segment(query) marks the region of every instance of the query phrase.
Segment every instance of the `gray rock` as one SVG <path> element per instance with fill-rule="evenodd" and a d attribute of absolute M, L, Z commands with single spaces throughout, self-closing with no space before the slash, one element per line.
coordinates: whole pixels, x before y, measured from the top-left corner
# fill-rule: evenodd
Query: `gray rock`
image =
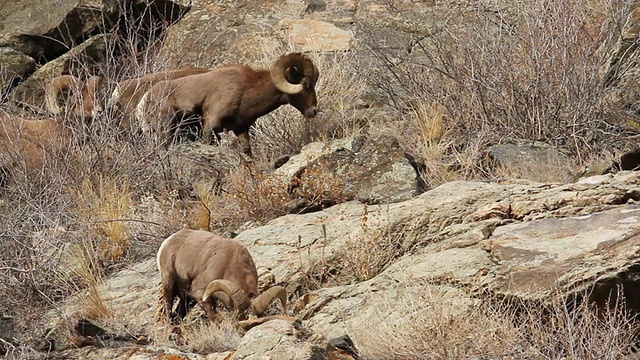
<path fill-rule="evenodd" d="M 610 290 L 616 280 L 620 278 L 633 278 L 632 274 L 637 273 L 635 252 L 640 249 L 640 205 L 630 204 L 587 215 L 564 218 L 549 218 L 498 227 L 486 244 L 493 259 L 498 265 L 495 269 L 494 276 L 487 284 L 492 291 L 504 295 L 516 296 L 522 299 L 530 299 L 541 300 L 550 294 L 565 296 L 570 293 L 585 290 L 595 285 L 601 288 Z M 610 294 L 602 292 L 603 298 L 593 298 L 603 306 Z"/>
<path fill-rule="evenodd" d="M 0 87 L 6 89 L 16 80 L 23 79 L 34 71 L 36 64 L 34 59 L 27 55 L 14 49 L 7 47 L 0 47 L 0 78 L 3 82 Z"/>
<path fill-rule="evenodd" d="M 568 166 L 569 158 L 558 149 L 544 143 L 535 141 L 513 140 L 502 144 L 493 145 L 488 148 L 485 153 L 484 166 L 486 170 L 494 172 L 498 169 L 504 171 L 509 178 L 518 178 L 544 182 L 549 181 L 568 182 L 574 180 L 573 170 Z"/>
<path fill-rule="evenodd" d="M 329 358 L 328 349 L 328 341 L 322 337 L 313 336 L 308 332 L 297 322 L 290 322 L 282 320 L 272 320 L 260 326 L 254 327 L 246 333 L 234 354 L 229 358 L 232 360 L 270 359 L 295 360 L 323 360 Z"/>
<path fill-rule="evenodd" d="M 328 144 L 308 144 L 296 155 L 291 157 L 288 162 L 275 171 L 286 181 L 292 183 L 291 187 L 296 194 L 317 204 L 330 205 L 340 202 L 356 199 L 368 204 L 394 203 L 412 198 L 420 194 L 424 189 L 418 173 L 406 156 L 395 138 L 387 136 L 372 137 L 368 135 L 358 135 L 351 138 L 333 141 Z"/>

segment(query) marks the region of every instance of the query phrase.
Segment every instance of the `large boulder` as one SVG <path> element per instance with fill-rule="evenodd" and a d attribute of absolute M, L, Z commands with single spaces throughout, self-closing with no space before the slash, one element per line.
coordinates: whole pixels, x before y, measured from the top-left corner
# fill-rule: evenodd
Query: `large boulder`
<path fill-rule="evenodd" d="M 118 12 L 117 1 L 111 0 L 64 0 L 52 2 L 37 0 L 19 0 L 17 1 L 5 1 L 0 4 L 0 18 L 4 19 L 0 26 L 0 46 L 8 46 L 40 62 L 49 61 L 63 54 L 73 47 L 83 42 L 97 32 L 103 31 L 105 26 L 116 19 Z"/>
<path fill-rule="evenodd" d="M 284 165 L 275 170 L 284 182 L 290 183 L 290 190 L 310 203 L 325 206 L 356 199 L 367 204 L 379 204 L 403 201 L 419 195 L 424 189 L 418 170 L 412 162 L 412 157 L 405 153 L 396 139 L 390 136 L 380 136 L 359 135 L 349 138 L 336 140 L 325 143 L 312 143 L 304 146 L 300 153 L 291 157 Z"/>
<path fill-rule="evenodd" d="M 352 3 L 337 1 L 276 0 L 257 2 L 232 1 L 223 3 L 212 0 L 200 0 L 193 3 L 192 9 L 181 21 L 170 27 L 161 51 L 161 57 L 173 67 L 196 65 L 212 67 L 233 62 L 252 62 L 256 59 L 262 60 L 266 54 L 276 52 L 275 56 L 290 49 L 301 50 L 311 50 L 323 52 L 348 49 L 353 35 L 351 25 L 356 6 Z M 334 14 L 340 14 L 341 19 L 334 23 L 332 18 L 327 17 Z"/>

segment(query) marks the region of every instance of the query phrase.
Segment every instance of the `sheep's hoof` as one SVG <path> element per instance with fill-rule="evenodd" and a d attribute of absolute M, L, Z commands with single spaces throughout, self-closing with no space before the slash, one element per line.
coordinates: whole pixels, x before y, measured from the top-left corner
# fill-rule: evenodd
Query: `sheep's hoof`
<path fill-rule="evenodd" d="M 181 343 L 183 339 L 182 334 L 182 328 L 179 326 L 171 326 L 169 330 L 169 334 L 168 337 L 169 341 L 171 341 L 177 343 Z"/>

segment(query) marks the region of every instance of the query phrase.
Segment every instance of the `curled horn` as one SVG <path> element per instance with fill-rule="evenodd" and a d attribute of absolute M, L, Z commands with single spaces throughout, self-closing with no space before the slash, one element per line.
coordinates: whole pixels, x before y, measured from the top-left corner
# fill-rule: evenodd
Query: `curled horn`
<path fill-rule="evenodd" d="M 77 92 L 79 88 L 80 84 L 77 78 L 71 75 L 63 75 L 55 78 L 50 81 L 45 88 L 45 104 L 47 111 L 54 115 L 59 115 L 61 111 L 58 105 L 58 97 L 62 91 L 69 90 L 73 92 Z"/>
<path fill-rule="evenodd" d="M 103 110 L 101 105 L 98 99 L 98 93 L 105 81 L 103 77 L 99 76 L 90 76 L 87 80 L 84 86 L 83 95 L 83 101 L 88 103 L 90 105 L 88 109 L 91 113 L 91 116 L 95 117 L 97 114 Z"/>
<path fill-rule="evenodd" d="M 291 53 L 286 55 L 282 55 L 276 62 L 271 69 L 271 76 L 276 88 L 286 94 L 297 94 L 301 92 L 305 89 L 305 83 L 310 86 L 314 84 L 318 73 L 315 66 L 307 56 L 301 53 Z M 285 75 L 286 70 L 291 66 L 295 66 L 302 70 L 303 77 L 300 83 L 296 84 L 293 84 L 288 81 Z"/>
<path fill-rule="evenodd" d="M 211 282 L 207 287 L 203 295 L 202 301 L 205 302 L 217 291 L 222 291 L 228 295 L 231 299 L 236 310 L 242 310 L 246 309 L 249 305 L 248 300 L 243 290 L 238 287 L 232 282 L 228 280 L 223 279 L 219 279 Z"/>
<path fill-rule="evenodd" d="M 274 286 L 269 289 L 256 298 L 251 302 L 251 311 L 254 315 L 259 316 L 267 309 L 276 298 L 280 299 L 285 315 L 287 312 L 287 296 L 285 288 L 281 286 Z"/>

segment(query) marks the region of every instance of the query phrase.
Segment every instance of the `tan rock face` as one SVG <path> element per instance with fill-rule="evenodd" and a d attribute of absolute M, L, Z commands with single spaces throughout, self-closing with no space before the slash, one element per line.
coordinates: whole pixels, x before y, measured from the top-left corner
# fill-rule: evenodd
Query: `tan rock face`
<path fill-rule="evenodd" d="M 255 327 L 247 332 L 243 338 L 237 349 L 230 359 L 235 360 L 266 359 L 264 358 L 279 359 L 298 359 L 302 360 L 323 359 L 328 358 L 328 342 L 320 336 L 313 339 L 317 341 L 306 341 L 310 334 L 305 331 L 299 323 L 282 320 L 272 320 L 260 326 Z"/>
<path fill-rule="evenodd" d="M 508 294 L 516 294 L 520 297 L 538 298 L 559 288 L 569 291 L 572 286 L 582 287 L 587 279 L 605 278 L 626 272 L 634 262 L 635 254 L 640 248 L 640 208 L 636 205 L 624 205 L 610 210 L 588 215 L 558 219 L 542 219 L 535 221 L 509 225 L 497 228 L 490 239 L 491 245 L 491 254 L 500 264 L 497 269 L 497 277 L 492 287 L 497 292 Z"/>
<path fill-rule="evenodd" d="M 332 24 L 327 22 L 308 19 L 289 19 L 280 21 L 279 26 L 283 32 L 282 36 L 284 40 L 293 44 L 298 47 L 303 51 L 337 51 L 348 50 L 351 42 L 353 38 L 353 34 L 349 31 L 341 29 Z"/>

